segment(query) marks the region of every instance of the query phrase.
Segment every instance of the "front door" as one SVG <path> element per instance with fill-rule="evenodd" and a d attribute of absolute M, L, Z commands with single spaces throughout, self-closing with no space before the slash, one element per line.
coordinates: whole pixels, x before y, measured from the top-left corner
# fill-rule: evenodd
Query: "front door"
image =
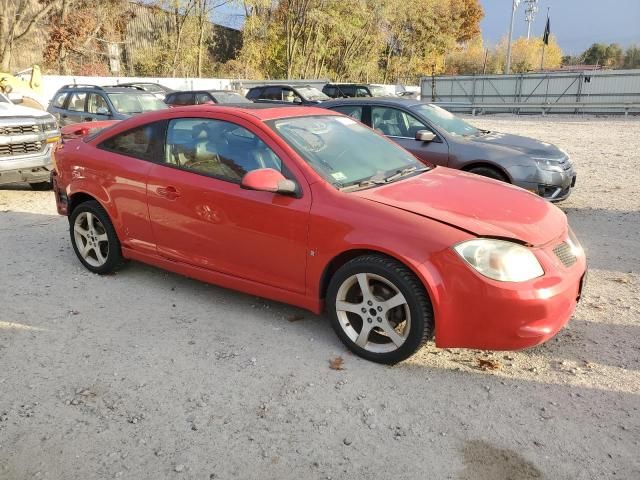
<path fill-rule="evenodd" d="M 259 168 L 273 168 L 281 171 L 297 182 L 304 181 L 302 175 L 297 178 L 288 173 L 282 152 L 266 138 L 259 137 L 251 124 L 235 117 L 226 116 L 229 120 L 217 120 L 206 118 L 181 118 L 170 121 L 167 130 L 164 162 L 153 166 L 149 174 L 147 189 L 149 212 L 159 254 L 170 259 L 265 284 L 303 293 L 305 289 L 306 251 L 308 219 L 311 202 L 309 194 L 304 194 L 299 198 L 266 192 L 246 190 L 240 187 L 240 180 L 246 172 Z"/>
<path fill-rule="evenodd" d="M 371 127 L 380 132 L 394 141 L 423 161 L 437 165 L 447 166 L 449 159 L 449 154 L 447 142 L 430 128 L 421 121 L 411 114 L 398 108 L 382 106 L 371 106 Z M 415 139 L 415 133 L 420 130 L 425 130 L 430 131 L 436 134 L 436 139 L 430 142 L 419 141 Z"/>

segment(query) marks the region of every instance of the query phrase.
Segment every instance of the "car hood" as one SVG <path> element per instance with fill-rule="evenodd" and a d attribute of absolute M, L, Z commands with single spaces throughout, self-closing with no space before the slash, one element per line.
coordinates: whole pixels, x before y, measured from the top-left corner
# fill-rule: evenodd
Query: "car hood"
<path fill-rule="evenodd" d="M 561 210 L 539 197 L 517 187 L 476 175 L 438 166 L 429 172 L 389 184 L 352 193 L 368 200 L 400 209 L 456 227 L 478 236 L 511 239 L 535 246 L 545 244 L 563 234 L 566 227 L 566 217 Z"/>
<path fill-rule="evenodd" d="M 45 111 L 29 107 L 22 106 L 13 104 L 13 103 L 0 102 L 0 118 L 13 117 L 37 117 L 35 118 L 49 117 L 50 115 Z"/>
<path fill-rule="evenodd" d="M 559 159 L 566 156 L 559 148 L 552 144 L 540 141 L 532 138 L 516 135 L 502 133 L 493 131 L 486 134 L 472 137 L 467 137 L 470 143 L 478 145 L 494 145 L 511 149 L 528 156 L 555 159 Z"/>

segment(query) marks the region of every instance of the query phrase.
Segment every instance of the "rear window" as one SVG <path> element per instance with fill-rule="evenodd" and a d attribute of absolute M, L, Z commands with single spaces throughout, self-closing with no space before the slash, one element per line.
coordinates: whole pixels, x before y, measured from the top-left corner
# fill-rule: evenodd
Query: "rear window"
<path fill-rule="evenodd" d="M 162 161 L 162 155 L 164 143 L 164 133 L 166 122 L 160 121 L 138 127 L 115 135 L 103 141 L 99 146 L 100 148 L 124 155 L 151 161 Z"/>

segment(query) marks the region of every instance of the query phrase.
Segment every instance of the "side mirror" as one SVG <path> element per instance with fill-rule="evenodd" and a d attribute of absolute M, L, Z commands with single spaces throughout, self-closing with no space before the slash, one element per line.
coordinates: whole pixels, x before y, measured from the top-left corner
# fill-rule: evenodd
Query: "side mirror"
<path fill-rule="evenodd" d="M 98 107 L 96 110 L 96 114 L 101 115 L 109 115 L 110 113 L 108 108 L 106 107 Z"/>
<path fill-rule="evenodd" d="M 430 142 L 436 139 L 436 135 L 434 133 L 427 130 L 420 130 L 416 132 L 415 136 L 415 140 L 425 142 Z"/>
<path fill-rule="evenodd" d="M 241 181 L 241 187 L 245 189 L 283 194 L 287 195 L 296 193 L 296 184 L 291 180 L 286 179 L 281 173 L 274 169 L 270 168 L 261 168 L 249 172 L 245 174 Z"/>

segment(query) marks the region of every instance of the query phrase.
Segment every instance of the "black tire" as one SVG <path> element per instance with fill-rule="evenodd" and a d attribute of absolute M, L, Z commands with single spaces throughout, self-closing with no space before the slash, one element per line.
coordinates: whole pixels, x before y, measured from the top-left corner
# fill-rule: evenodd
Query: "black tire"
<path fill-rule="evenodd" d="M 467 170 L 472 173 L 490 178 L 508 183 L 510 183 L 507 177 L 501 172 L 497 169 L 492 167 L 486 166 L 479 166 Z"/>
<path fill-rule="evenodd" d="M 337 270 L 331 279 L 326 298 L 327 309 L 333 329 L 344 344 L 357 355 L 374 362 L 386 364 L 395 364 L 411 356 L 433 336 L 434 322 L 432 306 L 428 295 L 419 279 L 404 265 L 386 256 L 372 254 L 355 258 L 345 264 Z M 377 318 L 365 319 L 370 314 L 340 311 L 341 321 L 337 307 L 337 297 L 355 286 L 346 287 L 355 275 L 363 273 L 382 278 L 404 296 L 405 303 L 382 313 L 384 319 Z M 404 342 L 399 346 L 393 344 L 384 332 L 381 322 L 387 322 L 390 316 L 397 316 L 398 308 L 402 308 L 405 316 L 408 308 L 410 322 L 404 324 Z M 358 346 L 345 329 L 349 330 L 351 335 L 355 334 L 360 338 L 366 320 L 370 323 L 369 332 L 365 336 L 366 340 L 365 348 Z M 395 350 L 383 352 L 371 351 L 371 347 L 376 348 L 385 345 Z M 363 295 L 360 305 L 356 301 L 351 305 L 367 308 L 372 304 L 367 304 Z M 383 301 L 370 290 L 373 300 Z M 384 324 L 396 329 L 400 324 L 394 326 L 392 321 Z M 372 282 L 380 282 L 380 279 L 372 278 Z M 358 330 L 357 321 L 363 326 Z M 355 291 L 361 291 L 359 285 Z M 371 316 L 376 317 L 378 312 Z M 369 340 L 373 334 L 374 339 Z M 383 289 L 385 284 L 381 283 Z"/>
<path fill-rule="evenodd" d="M 114 228 L 107 213 L 99 203 L 93 200 L 84 202 L 75 207 L 69 218 L 71 243 L 78 258 L 85 267 L 93 273 L 102 274 L 107 274 L 113 272 L 124 263 L 120 243 Z M 100 251 L 101 257 L 99 258 L 95 247 L 91 248 L 96 261 L 95 262 L 90 254 L 86 258 L 80 253 L 80 248 L 86 245 L 78 246 L 76 239 L 75 227 L 79 217 L 83 216 L 78 222 L 85 221 L 89 213 L 95 217 L 92 224 L 95 229 L 96 234 L 102 236 L 106 233 L 106 240 L 107 244 L 105 249 L 104 241 L 98 241 L 94 243 Z M 105 261 L 101 264 L 101 258 Z M 83 241 L 84 237 L 79 241 Z"/>
<path fill-rule="evenodd" d="M 47 191 L 52 189 L 53 187 L 52 183 L 48 181 L 44 182 L 31 183 L 29 184 L 32 189 L 32 190 L 39 191 Z"/>

